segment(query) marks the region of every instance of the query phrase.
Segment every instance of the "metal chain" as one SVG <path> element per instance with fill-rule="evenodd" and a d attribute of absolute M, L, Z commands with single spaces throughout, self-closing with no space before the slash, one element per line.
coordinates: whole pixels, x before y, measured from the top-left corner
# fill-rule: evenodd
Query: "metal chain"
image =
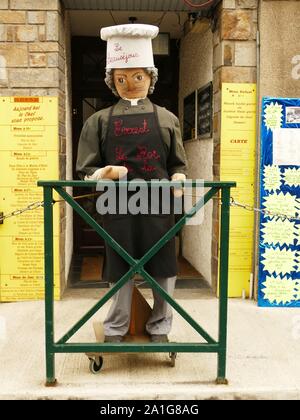
<path fill-rule="evenodd" d="M 101 195 L 103 193 L 101 192 L 95 192 L 97 193 L 92 193 L 78 196 L 74 197 L 72 197 L 74 201 L 75 200 L 79 200 L 85 198 Z M 65 200 L 63 199 L 59 199 L 61 200 L 53 200 L 54 205 L 56 203 L 64 202 Z"/>
<path fill-rule="evenodd" d="M 1 216 L 0 217 L 0 223 L 2 223 L 5 219 L 23 214 L 25 212 L 37 209 L 38 208 L 43 206 L 44 204 L 45 203 L 40 201 L 28 205 L 28 206 L 22 209 L 16 210 L 8 214 Z"/>
<path fill-rule="evenodd" d="M 266 216 L 274 217 L 279 218 L 284 220 L 295 221 L 300 221 L 300 217 L 288 215 L 280 213 L 275 213 L 265 209 L 260 209 L 246 204 L 242 204 L 238 202 L 232 197 L 231 198 L 230 206 L 242 208 L 247 211 L 251 211 L 260 213 Z M 44 201 L 39 201 L 34 203 L 33 203 L 22 209 L 17 210 L 5 215 L 0 216 L 0 223 L 2 223 L 5 219 L 23 214 L 25 212 L 37 209 L 44 206 Z M 96 196 L 102 194 L 98 192 L 98 193 L 89 194 L 73 197 L 74 200 L 78 200 L 84 198 Z M 53 204 L 65 201 L 66 200 L 53 200 Z M 193 194 L 192 194 L 193 198 L 202 198 Z M 218 197 L 215 197 L 215 199 L 222 200 Z M 190 195 L 189 193 L 184 195 Z"/>
<path fill-rule="evenodd" d="M 37 209 L 37 208 L 45 206 L 44 205 L 44 201 L 39 201 L 34 203 L 33 203 L 22 209 L 16 210 L 11 213 L 4 215 L 0 216 L 0 223 L 3 223 L 4 220 L 8 218 L 20 215 L 24 213 L 25 212 Z M 102 192 L 96 192 L 98 193 L 94 193 L 82 195 L 74 197 L 72 198 L 75 200 L 79 200 L 83 198 L 86 198 L 96 196 L 102 194 Z M 66 201 L 63 199 L 61 200 L 53 200 L 53 204 L 62 202 Z"/>
<path fill-rule="evenodd" d="M 249 205 L 246 205 L 236 202 L 232 196 L 230 205 L 234 207 L 239 207 L 244 209 L 244 210 L 257 212 L 265 215 L 266 216 L 274 217 L 279 218 L 284 220 L 295 221 L 300 221 L 300 217 L 288 215 L 281 213 L 277 213 L 269 211 L 269 210 L 257 208 Z"/>

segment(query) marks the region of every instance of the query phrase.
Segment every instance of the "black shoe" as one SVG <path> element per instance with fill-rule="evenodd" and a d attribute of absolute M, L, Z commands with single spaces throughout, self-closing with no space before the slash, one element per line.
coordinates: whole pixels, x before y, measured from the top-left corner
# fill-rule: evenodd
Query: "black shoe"
<path fill-rule="evenodd" d="M 169 342 L 168 337 L 166 334 L 153 334 L 152 336 L 151 334 L 150 340 L 151 338 L 151 342 L 156 343 L 165 343 Z"/>
<path fill-rule="evenodd" d="M 123 341 L 123 336 L 119 335 L 115 335 L 113 336 L 105 336 L 104 341 L 104 342 L 109 343 L 119 343 Z"/>

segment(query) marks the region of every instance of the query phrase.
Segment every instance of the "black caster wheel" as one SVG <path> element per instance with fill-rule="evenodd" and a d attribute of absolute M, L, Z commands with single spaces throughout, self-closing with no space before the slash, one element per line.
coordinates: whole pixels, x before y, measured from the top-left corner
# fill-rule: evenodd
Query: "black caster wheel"
<path fill-rule="evenodd" d="M 90 362 L 89 367 L 90 372 L 94 374 L 98 374 L 100 371 L 103 365 L 103 357 L 101 356 L 100 356 L 93 358 L 89 358 Z"/>
<path fill-rule="evenodd" d="M 171 367 L 175 367 L 176 360 L 177 356 L 177 353 L 171 352 L 173 353 L 169 353 L 169 356 L 171 360 Z"/>

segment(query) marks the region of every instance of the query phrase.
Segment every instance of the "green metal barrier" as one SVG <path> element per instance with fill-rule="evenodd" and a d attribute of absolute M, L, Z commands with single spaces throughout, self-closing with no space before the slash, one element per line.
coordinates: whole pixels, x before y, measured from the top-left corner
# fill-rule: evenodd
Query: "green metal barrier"
<path fill-rule="evenodd" d="M 97 352 L 102 353 L 111 352 L 116 353 L 127 352 L 136 353 L 141 352 L 170 353 L 174 352 L 209 353 L 218 353 L 218 361 L 217 384 L 227 384 L 226 375 L 228 286 L 229 223 L 230 219 L 230 188 L 235 187 L 236 182 L 204 182 L 204 188 L 210 188 L 201 199 L 139 260 L 135 260 L 66 192 L 63 188 L 70 187 L 95 187 L 98 183 L 94 181 L 39 181 L 38 185 L 44 188 L 44 221 L 45 253 L 45 316 L 46 338 L 46 386 L 52 386 L 56 384 L 55 373 L 55 353 L 91 353 Z M 125 275 L 58 341 L 54 342 L 54 286 L 53 253 L 53 189 L 117 252 L 131 267 Z M 220 262 L 219 267 L 219 332 L 218 341 L 212 338 L 145 270 L 144 266 L 186 223 L 188 219 L 192 217 L 221 190 Z M 133 277 L 137 272 L 198 332 L 201 337 L 205 339 L 206 343 L 71 343 L 66 343 L 123 285 Z M 198 187 L 197 181 L 189 181 L 183 184 L 187 187 Z M 127 187 L 127 182 L 119 182 L 114 183 L 120 187 Z M 157 186 L 163 186 L 163 182 L 158 182 Z M 155 181 L 150 184 L 156 186 Z M 140 185 L 138 180 L 135 184 Z"/>

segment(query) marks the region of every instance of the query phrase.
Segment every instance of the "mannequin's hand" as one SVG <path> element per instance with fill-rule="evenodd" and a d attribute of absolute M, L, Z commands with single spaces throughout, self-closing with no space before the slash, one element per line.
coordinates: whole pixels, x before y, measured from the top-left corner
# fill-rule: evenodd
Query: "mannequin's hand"
<path fill-rule="evenodd" d="M 85 180 L 89 180 L 98 181 L 102 179 L 109 179 L 114 180 L 123 178 L 128 172 L 127 168 L 123 166 L 117 166 L 109 165 L 102 168 L 97 169 L 92 175 L 88 176 L 85 177 Z"/>
<path fill-rule="evenodd" d="M 172 175 L 171 180 L 174 181 L 185 181 L 186 179 L 186 175 L 181 173 L 176 173 Z M 176 198 L 180 198 L 183 194 L 184 189 L 182 188 L 173 188 L 173 193 Z"/>
<path fill-rule="evenodd" d="M 115 180 L 123 178 L 128 173 L 128 169 L 125 167 L 123 166 L 119 166 L 109 165 L 101 169 L 101 178 L 104 179 L 108 179 Z"/>

